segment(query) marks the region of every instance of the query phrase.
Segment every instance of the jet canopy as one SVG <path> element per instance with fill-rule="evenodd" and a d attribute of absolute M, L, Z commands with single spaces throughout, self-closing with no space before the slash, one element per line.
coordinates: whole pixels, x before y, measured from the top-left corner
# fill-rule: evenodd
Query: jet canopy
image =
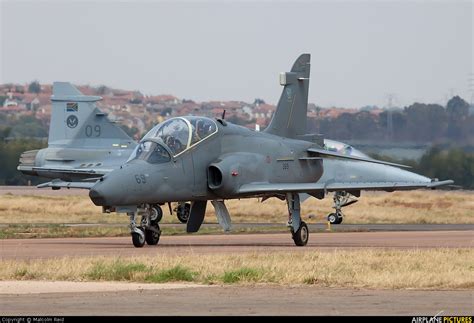
<path fill-rule="evenodd" d="M 370 158 L 370 157 L 360 151 L 349 145 L 344 143 L 332 140 L 326 139 L 324 139 L 324 149 L 330 151 L 332 151 L 340 153 L 344 155 L 359 157 L 366 158 Z"/>
<path fill-rule="evenodd" d="M 157 125 L 148 132 L 143 138 L 141 142 L 145 142 L 151 139 L 157 139 L 167 146 L 174 156 L 176 156 L 217 132 L 217 125 L 215 121 L 209 118 L 201 117 L 190 116 L 186 117 L 182 117 L 172 118 Z"/>

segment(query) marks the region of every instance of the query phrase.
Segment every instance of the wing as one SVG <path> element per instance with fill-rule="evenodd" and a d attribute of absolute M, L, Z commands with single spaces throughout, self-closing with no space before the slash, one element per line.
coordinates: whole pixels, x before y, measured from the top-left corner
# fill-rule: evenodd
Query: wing
<path fill-rule="evenodd" d="M 411 166 L 388 162 L 374 159 L 348 155 L 346 155 L 339 153 L 322 149 L 316 148 L 309 148 L 307 151 L 312 154 L 321 157 L 332 157 L 342 159 L 346 159 L 351 160 L 368 162 L 373 163 L 386 165 L 405 168 L 411 168 Z M 302 159 L 308 159 L 306 158 L 299 158 Z"/>
<path fill-rule="evenodd" d="M 99 178 L 89 179 L 94 181 L 86 182 L 87 181 L 81 182 L 69 182 L 57 179 L 55 180 L 37 185 L 38 189 L 39 188 L 51 187 L 53 189 L 68 188 L 91 189 Z"/>
<path fill-rule="evenodd" d="M 441 181 L 433 180 L 430 182 L 362 182 L 340 183 L 336 182 L 328 183 L 279 183 L 275 184 L 271 183 L 257 183 L 245 184 L 240 187 L 239 193 L 243 195 L 253 194 L 270 193 L 295 192 L 303 193 L 304 192 L 331 191 L 362 190 L 379 190 L 384 191 L 407 190 L 422 188 L 435 188 L 444 185 L 453 184 L 452 180 Z"/>
<path fill-rule="evenodd" d="M 98 168 L 99 169 L 91 168 L 86 169 L 82 168 L 60 167 L 40 167 L 19 165 L 17 169 L 27 175 L 38 176 L 50 178 L 59 178 L 70 181 L 102 176 L 112 171 L 114 169 Z"/>

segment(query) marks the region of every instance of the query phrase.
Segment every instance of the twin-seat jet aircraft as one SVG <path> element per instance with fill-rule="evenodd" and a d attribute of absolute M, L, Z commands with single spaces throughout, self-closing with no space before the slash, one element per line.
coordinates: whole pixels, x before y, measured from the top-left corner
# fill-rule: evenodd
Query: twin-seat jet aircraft
<path fill-rule="evenodd" d="M 102 207 L 104 212 L 120 212 L 129 214 L 132 240 L 135 247 L 158 244 L 161 233 L 159 224 L 163 214 L 161 206 L 178 201 L 178 218 L 185 223 L 187 232 L 197 232 L 203 222 L 208 200 L 214 208 L 219 222 L 225 231 L 231 230 L 231 219 L 224 201 L 231 199 L 253 198 L 286 200 L 288 207 L 288 226 L 296 246 L 306 246 L 309 236 L 308 225 L 300 218 L 301 202 L 307 195 L 321 200 L 332 191 L 335 211 L 327 216 L 330 223 L 341 223 L 343 218 L 341 208 L 354 202 L 362 190 L 375 190 L 388 191 L 433 188 L 452 183 L 452 180 L 438 181 L 402 169 L 406 166 L 373 159 L 346 144 L 325 139 L 319 135 L 306 133 L 307 109 L 310 74 L 310 54 L 302 54 L 295 62 L 290 72 L 280 73 L 280 83 L 283 88 L 276 110 L 268 127 L 261 133 L 220 119 L 192 116 L 171 118 L 155 126 L 137 144 L 107 118 L 94 104 L 100 97 L 83 95 L 69 83 L 54 83 L 52 100 L 53 106 L 48 148 L 23 153 L 18 167 L 23 173 L 53 178 L 51 182 L 38 185 L 40 187 L 89 189 L 89 196 L 94 204 Z"/>

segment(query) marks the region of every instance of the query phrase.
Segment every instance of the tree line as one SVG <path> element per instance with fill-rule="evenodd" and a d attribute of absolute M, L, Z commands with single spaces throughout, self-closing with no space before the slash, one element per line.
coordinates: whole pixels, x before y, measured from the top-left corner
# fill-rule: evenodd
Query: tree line
<path fill-rule="evenodd" d="M 312 132 L 324 134 L 328 138 L 339 140 L 370 140 L 396 142 L 405 142 L 440 143 L 453 142 L 474 145 L 474 111 L 470 111 L 470 105 L 458 95 L 449 100 L 446 107 L 436 104 L 415 103 L 402 109 L 386 110 L 379 114 L 375 114 L 368 111 L 360 111 L 356 113 L 343 113 L 335 118 L 322 118 L 318 117 L 308 122 L 308 127 Z"/>

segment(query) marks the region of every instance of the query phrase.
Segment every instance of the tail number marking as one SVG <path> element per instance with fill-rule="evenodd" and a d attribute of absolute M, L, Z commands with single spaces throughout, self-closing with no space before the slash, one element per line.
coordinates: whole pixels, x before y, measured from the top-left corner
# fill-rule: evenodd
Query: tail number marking
<path fill-rule="evenodd" d="M 87 125 L 85 128 L 85 133 L 87 137 L 100 137 L 101 133 L 101 129 L 100 125 L 95 125 L 93 128 L 92 125 Z"/>

